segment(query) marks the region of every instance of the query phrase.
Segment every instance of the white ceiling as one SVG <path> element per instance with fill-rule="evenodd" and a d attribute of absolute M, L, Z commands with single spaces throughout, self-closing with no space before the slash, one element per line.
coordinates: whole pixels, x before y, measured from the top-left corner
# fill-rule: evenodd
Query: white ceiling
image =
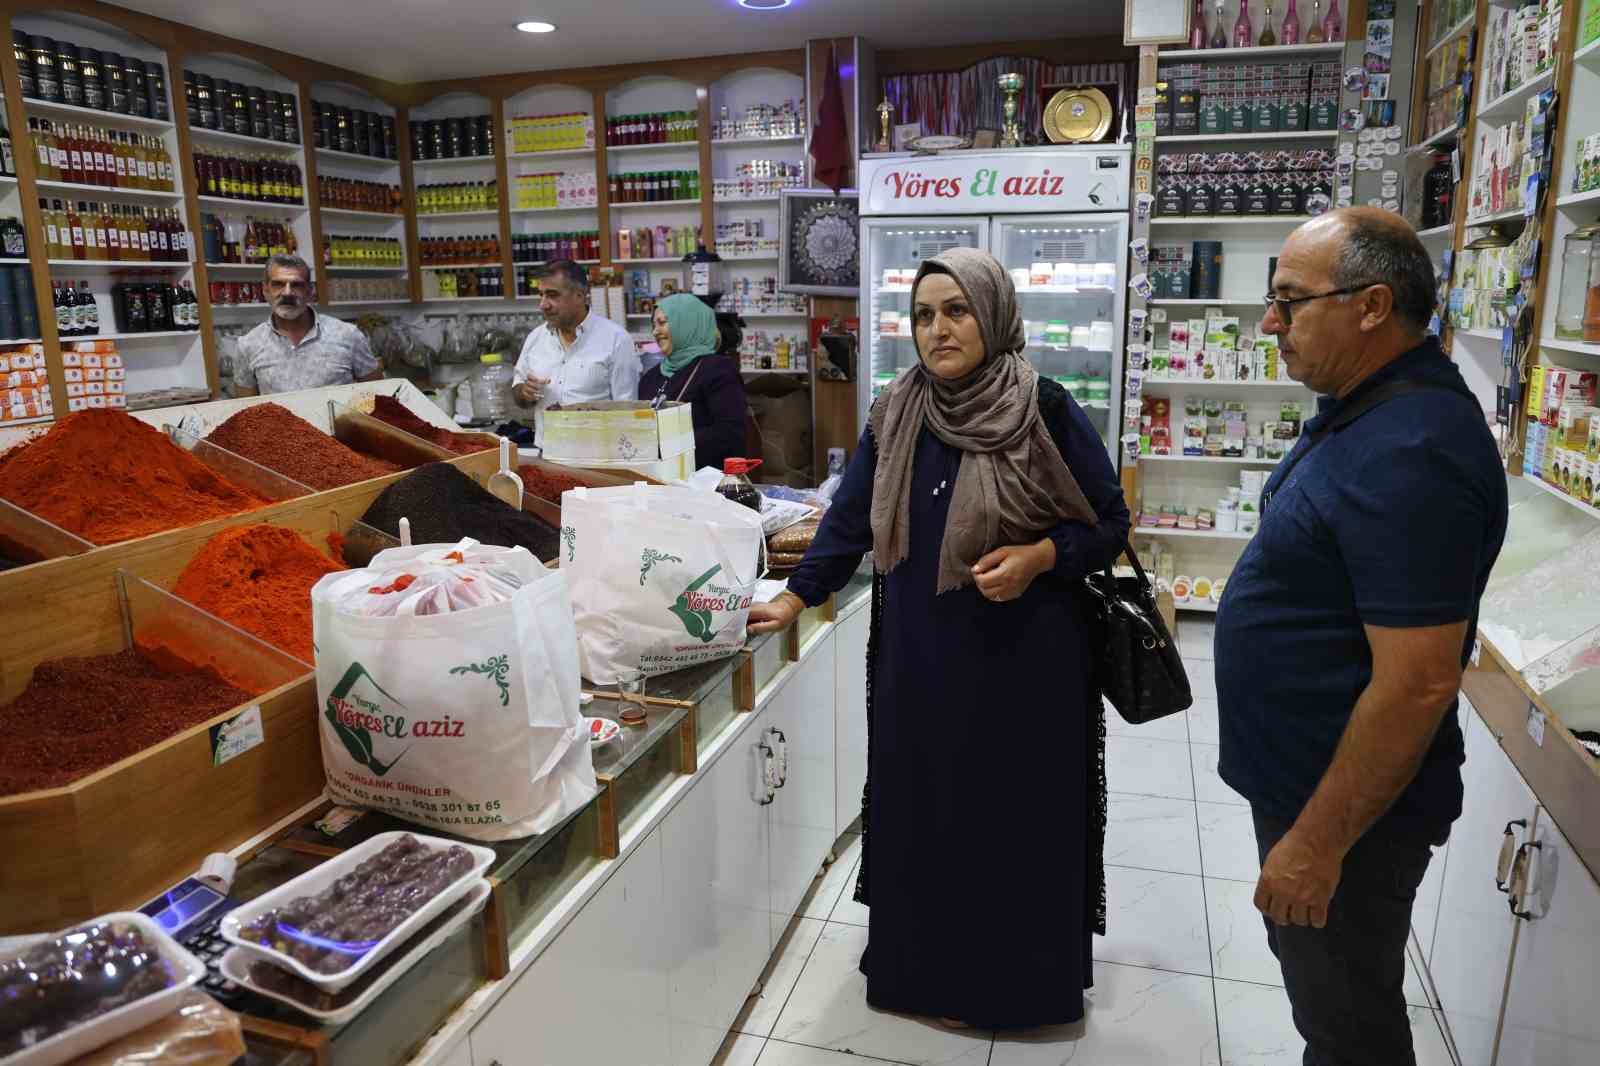
<path fill-rule="evenodd" d="M 191 0 L 121 0 L 120 6 L 393 81 L 407 82 L 795 48 L 814 37 L 860 35 L 883 49 L 1099 35 L 1121 36 L 1123 4 L 1091 0 L 795 0 L 788 8 L 772 12 L 748 11 L 731 0 L 246 0 L 199 4 Z M 540 35 L 516 32 L 513 25 L 529 18 L 553 22 L 558 32 Z"/>

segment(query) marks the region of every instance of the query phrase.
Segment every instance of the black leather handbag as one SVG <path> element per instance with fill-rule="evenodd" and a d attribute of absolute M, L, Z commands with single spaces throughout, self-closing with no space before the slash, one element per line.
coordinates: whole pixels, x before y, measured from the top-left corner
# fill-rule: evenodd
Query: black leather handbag
<path fill-rule="evenodd" d="M 1100 690 L 1127 723 L 1144 724 L 1189 708 L 1193 699 L 1180 654 L 1157 608 L 1154 587 L 1130 546 L 1125 544 L 1124 553 L 1133 566 L 1134 577 L 1116 577 L 1111 566 L 1084 579 L 1096 610 L 1101 637 L 1096 681 Z"/>

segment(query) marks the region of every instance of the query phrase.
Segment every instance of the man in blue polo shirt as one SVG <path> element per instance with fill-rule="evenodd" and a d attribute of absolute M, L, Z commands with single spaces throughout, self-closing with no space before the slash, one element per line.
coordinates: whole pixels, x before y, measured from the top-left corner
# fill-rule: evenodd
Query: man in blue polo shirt
<path fill-rule="evenodd" d="M 1305 1066 L 1409 1066 L 1415 1062 L 1402 986 L 1411 907 L 1431 853 L 1461 812 L 1463 741 L 1456 715 L 1459 681 L 1473 645 L 1479 600 L 1505 534 L 1507 505 L 1503 468 L 1480 405 L 1426 329 L 1436 300 L 1432 263 L 1412 229 L 1393 213 L 1358 207 L 1328 213 L 1294 231 L 1281 250 L 1262 329 L 1277 335 L 1290 376 L 1320 393 L 1319 413 L 1265 486 L 1260 525 L 1229 580 L 1216 623 L 1215 650 L 1221 733 L 1220 774 L 1252 804 L 1262 868 L 1255 896 L 1306 1048 Z"/>

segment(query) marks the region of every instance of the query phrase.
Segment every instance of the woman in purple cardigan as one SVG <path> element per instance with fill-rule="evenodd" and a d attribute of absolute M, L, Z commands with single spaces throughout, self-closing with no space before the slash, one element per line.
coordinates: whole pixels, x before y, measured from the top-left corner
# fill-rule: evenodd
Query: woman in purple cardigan
<path fill-rule="evenodd" d="M 655 311 L 653 333 L 664 360 L 640 377 L 639 399 L 658 405 L 663 402 L 691 403 L 695 436 L 696 466 L 722 469 L 725 459 L 744 456 L 747 401 L 741 370 L 734 359 L 717 354 L 720 344 L 715 315 L 705 303 L 691 294 L 675 294 L 659 302 Z"/>

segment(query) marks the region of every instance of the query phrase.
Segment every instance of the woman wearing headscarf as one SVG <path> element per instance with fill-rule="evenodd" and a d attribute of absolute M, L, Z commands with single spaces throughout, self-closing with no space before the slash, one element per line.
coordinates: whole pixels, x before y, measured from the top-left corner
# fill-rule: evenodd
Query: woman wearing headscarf
<path fill-rule="evenodd" d="M 1039 376 L 1024 356 L 1025 336 L 1014 288 L 1002 265 L 984 252 L 957 248 L 922 263 L 911 296 L 919 365 L 904 373 L 878 400 L 817 537 L 779 599 L 752 610 L 752 632 L 779 628 L 844 585 L 869 549 L 875 565 L 868 676 L 869 772 L 863 803 L 863 857 L 855 898 L 870 907 L 869 944 L 861 962 L 870 1006 L 987 1028 L 1014 1028 L 1074 1022 L 1084 1015 L 1082 990 L 1091 985 L 1091 934 L 1104 929 L 1104 726 L 1101 699 L 1091 683 L 1090 610 L 1081 592 L 1082 578 L 1115 559 L 1131 524 L 1116 475 L 1098 433 L 1061 385 Z"/>
<path fill-rule="evenodd" d="M 717 354 L 720 340 L 713 311 L 702 301 L 691 294 L 675 294 L 660 301 L 654 314 L 653 334 L 664 360 L 640 377 L 639 399 L 657 404 L 673 401 L 691 403 L 697 466 L 721 469 L 726 458 L 744 456 L 747 400 L 742 376 L 737 361 Z"/>

